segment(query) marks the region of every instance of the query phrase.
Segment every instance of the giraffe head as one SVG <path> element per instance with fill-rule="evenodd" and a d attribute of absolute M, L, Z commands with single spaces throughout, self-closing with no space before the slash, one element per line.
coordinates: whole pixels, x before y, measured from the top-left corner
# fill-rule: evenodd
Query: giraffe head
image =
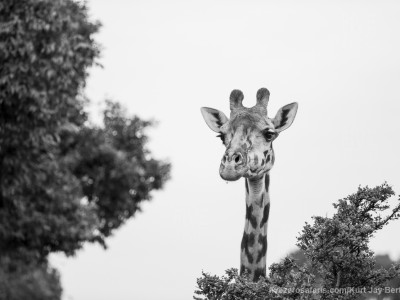
<path fill-rule="evenodd" d="M 298 104 L 292 103 L 281 107 L 274 118 L 269 118 L 267 114 L 267 106 L 270 94 L 266 88 L 261 88 L 257 93 L 257 101 L 256 105 L 250 108 L 243 107 L 242 102 L 244 97 L 242 92 L 238 90 L 233 90 L 230 96 L 230 118 L 228 119 L 222 111 L 206 107 L 200 108 L 206 123 L 213 131 L 217 132 L 226 148 L 226 150 L 222 158 L 219 171 L 221 176 L 224 180 L 233 181 L 241 177 L 252 178 L 259 177 L 268 172 L 272 168 L 275 158 L 272 143 L 277 137 L 280 132 L 288 128 L 292 123 L 296 115 Z"/>

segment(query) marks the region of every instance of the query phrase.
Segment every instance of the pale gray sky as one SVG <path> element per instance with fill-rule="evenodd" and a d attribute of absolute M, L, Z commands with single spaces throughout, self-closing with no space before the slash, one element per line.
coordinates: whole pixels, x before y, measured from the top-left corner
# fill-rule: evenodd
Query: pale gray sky
<path fill-rule="evenodd" d="M 245 96 L 244 105 L 254 105 L 256 92 L 261 87 L 267 87 L 271 93 L 269 110 L 272 115 L 283 105 L 295 101 L 299 103 L 298 114 L 291 128 L 281 134 L 274 143 L 276 162 L 271 174 L 271 209 L 269 231 L 268 265 L 279 260 L 295 248 L 296 236 L 312 215 L 329 215 L 333 213 L 332 202 L 355 192 L 359 184 L 374 186 L 388 180 L 400 194 L 400 117 L 400 1 L 255 1 L 224 0 L 180 1 L 156 1 L 90 0 L 89 5 L 92 18 L 100 20 L 104 25 L 96 39 L 104 46 L 101 61 L 105 69 L 95 68 L 91 72 L 86 91 L 94 103 L 110 97 L 123 103 L 130 113 L 159 120 L 159 126 L 149 132 L 151 139 L 149 146 L 157 157 L 169 159 L 173 166 L 172 178 L 163 191 L 155 193 L 152 202 L 143 205 L 143 212 L 120 229 L 108 240 L 109 248 L 106 252 L 96 245 L 87 245 L 74 259 L 55 254 L 50 261 L 61 271 L 65 300 L 169 300 L 191 299 L 197 278 L 203 270 L 222 275 L 225 269 L 239 266 L 240 244 L 243 230 L 245 209 L 243 180 L 227 184 L 219 177 L 218 168 L 224 149 L 220 141 L 203 121 L 199 108 L 206 105 L 229 113 L 229 94 L 232 89 L 241 89 Z M 394 260 L 400 258 L 399 221 L 387 227 L 372 241 L 371 246 L 377 253 L 389 253 Z"/>

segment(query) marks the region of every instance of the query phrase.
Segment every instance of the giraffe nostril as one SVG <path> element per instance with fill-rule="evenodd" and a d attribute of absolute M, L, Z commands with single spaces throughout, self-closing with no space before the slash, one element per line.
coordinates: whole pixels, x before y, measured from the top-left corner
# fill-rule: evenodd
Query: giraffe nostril
<path fill-rule="evenodd" d="M 237 164 L 241 164 L 243 160 L 243 158 L 241 154 L 239 153 L 235 155 L 234 162 Z"/>
<path fill-rule="evenodd" d="M 231 164 L 238 165 L 242 164 L 244 159 L 243 160 L 243 155 L 240 153 L 228 153 L 224 155 L 221 161 L 221 163 L 225 165 L 226 163 Z"/>

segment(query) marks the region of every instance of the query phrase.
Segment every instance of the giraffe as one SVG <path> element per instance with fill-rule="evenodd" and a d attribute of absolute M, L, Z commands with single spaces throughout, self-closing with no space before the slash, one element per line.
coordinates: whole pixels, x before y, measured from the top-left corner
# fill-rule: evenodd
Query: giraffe
<path fill-rule="evenodd" d="M 298 106 L 296 102 L 283 106 L 279 110 L 274 118 L 268 118 L 267 109 L 270 93 L 266 88 L 260 88 L 256 94 L 257 104 L 250 108 L 244 107 L 242 103 L 244 96 L 240 90 L 233 90 L 230 95 L 230 118 L 228 119 L 223 112 L 212 108 L 202 107 L 201 112 L 206 123 L 213 131 L 217 132 L 226 148 L 220 164 L 219 173 L 223 180 L 234 181 L 244 176 L 246 193 L 246 208 L 244 232 L 241 243 L 240 274 L 247 272 L 253 281 L 257 281 L 261 276 L 266 277 L 267 231 L 270 207 L 269 185 L 270 181 L 270 171 L 274 165 L 275 157 L 272 143 L 282 131 L 288 128 L 294 120 Z"/>

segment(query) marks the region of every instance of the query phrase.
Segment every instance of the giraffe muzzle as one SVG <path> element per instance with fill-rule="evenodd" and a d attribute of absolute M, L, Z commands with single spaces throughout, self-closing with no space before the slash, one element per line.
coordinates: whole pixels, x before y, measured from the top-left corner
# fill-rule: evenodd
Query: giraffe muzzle
<path fill-rule="evenodd" d="M 246 162 L 246 158 L 239 152 L 226 152 L 221 161 L 220 170 L 219 170 L 221 178 L 228 181 L 233 181 L 237 180 L 241 177 L 247 172 L 248 168 Z"/>

